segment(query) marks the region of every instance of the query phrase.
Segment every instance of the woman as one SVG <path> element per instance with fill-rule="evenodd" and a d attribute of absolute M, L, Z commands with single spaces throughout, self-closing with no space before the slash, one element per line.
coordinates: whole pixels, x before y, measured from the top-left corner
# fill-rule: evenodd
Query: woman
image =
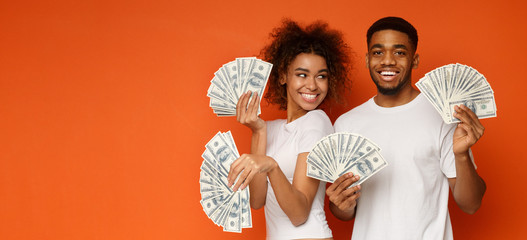
<path fill-rule="evenodd" d="M 272 42 L 261 51 L 265 60 L 274 65 L 269 79 L 269 87 L 266 97 L 269 102 L 279 104 L 280 108 L 287 111 L 287 119 L 283 119 L 265 122 L 257 116 L 259 96 L 248 92 L 240 97 L 237 107 L 237 120 L 252 130 L 251 154 L 244 154 L 232 164 L 228 178 L 229 186 L 233 186 L 233 191 L 250 185 L 251 208 L 258 209 L 265 205 L 265 213 L 268 239 L 333 239 L 325 218 L 324 207 L 325 183 L 306 176 L 307 165 L 306 161 L 308 153 L 318 140 L 333 132 L 332 124 L 326 113 L 318 109 L 327 99 L 340 100 L 340 93 L 349 83 L 349 49 L 342 39 L 342 33 L 329 29 L 326 23 L 316 22 L 303 29 L 293 21 L 285 20 L 281 27 L 274 29 L 271 34 Z"/>

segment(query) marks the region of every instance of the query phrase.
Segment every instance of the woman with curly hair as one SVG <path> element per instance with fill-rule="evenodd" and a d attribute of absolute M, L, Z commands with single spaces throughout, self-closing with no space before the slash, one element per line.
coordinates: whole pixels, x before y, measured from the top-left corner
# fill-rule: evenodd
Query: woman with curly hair
<path fill-rule="evenodd" d="M 280 108 L 287 111 L 287 118 L 266 122 L 257 115 L 259 98 L 255 93 L 247 92 L 240 97 L 237 107 L 237 120 L 252 130 L 251 154 L 244 154 L 232 164 L 228 178 L 229 184 L 235 190 L 249 186 L 251 208 L 258 209 L 265 205 L 267 239 L 332 239 L 332 235 L 325 218 L 324 205 L 325 183 L 306 176 L 307 166 L 307 156 L 312 147 L 322 138 L 334 131 L 330 120 L 324 111 L 318 108 L 329 100 L 340 101 L 342 92 L 350 83 L 349 73 L 350 65 L 350 50 L 339 31 L 329 29 L 327 23 L 315 22 L 302 29 L 295 21 L 284 20 L 281 26 L 274 29 L 270 36 L 272 42 L 262 50 L 263 58 L 274 65 L 269 80 L 269 87 L 265 97 L 271 103 L 279 104 Z"/>

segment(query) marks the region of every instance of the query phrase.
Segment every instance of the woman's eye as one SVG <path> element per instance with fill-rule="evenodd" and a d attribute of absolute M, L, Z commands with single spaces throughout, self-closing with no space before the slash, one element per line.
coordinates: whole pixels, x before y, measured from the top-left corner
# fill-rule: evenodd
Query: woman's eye
<path fill-rule="evenodd" d="M 325 75 L 320 75 L 318 76 L 317 77 L 317 78 L 321 79 L 325 79 L 328 77 Z"/>
<path fill-rule="evenodd" d="M 306 74 L 302 73 L 300 74 L 298 74 L 296 75 L 303 78 L 306 77 Z"/>

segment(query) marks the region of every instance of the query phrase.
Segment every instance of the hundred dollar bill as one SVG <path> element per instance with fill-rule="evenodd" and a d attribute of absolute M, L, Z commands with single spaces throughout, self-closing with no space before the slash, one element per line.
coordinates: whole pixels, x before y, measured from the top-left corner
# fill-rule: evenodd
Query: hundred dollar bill
<path fill-rule="evenodd" d="M 341 174 L 349 172 L 353 173 L 360 176 L 360 180 L 351 185 L 351 187 L 361 184 L 376 173 L 388 165 L 388 164 L 379 152 L 375 150 L 373 150 L 368 153 L 355 161 L 353 165 L 352 165 Z"/>
<path fill-rule="evenodd" d="M 449 119 L 451 123 L 456 123 L 461 121 L 452 115 L 455 112 L 454 107 L 458 105 L 464 105 L 471 110 L 481 119 L 485 118 L 496 117 L 497 115 L 496 107 L 495 103 L 494 96 L 489 96 L 489 97 L 478 99 L 470 99 L 454 101 L 449 103 L 450 107 L 450 119 Z"/>
<path fill-rule="evenodd" d="M 339 132 L 327 136 L 321 139 L 312 149 L 308 155 L 307 162 L 307 176 L 327 182 L 333 182 L 342 175 L 349 172 L 359 175 L 365 180 L 369 177 L 370 171 L 374 174 L 384 167 L 387 163 L 379 153 L 380 149 L 377 145 L 370 140 L 360 135 L 351 133 Z"/>

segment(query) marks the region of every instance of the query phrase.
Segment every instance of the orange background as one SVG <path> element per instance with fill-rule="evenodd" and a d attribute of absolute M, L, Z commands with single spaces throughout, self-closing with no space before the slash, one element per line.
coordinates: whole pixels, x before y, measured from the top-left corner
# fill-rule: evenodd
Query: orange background
<path fill-rule="evenodd" d="M 481 208 L 475 215 L 464 214 L 450 201 L 454 234 L 457 239 L 525 239 L 527 235 L 525 179 L 522 174 L 527 166 L 525 150 L 526 121 L 525 100 L 527 82 L 524 75 L 527 37 L 526 3 L 520 0 L 482 1 L 478 0 L 456 1 L 307 1 L 184 1 L 133 0 L 87 1 L 5 1 L 0 1 L 0 239 L 183 239 L 263 239 L 265 234 L 264 210 L 253 211 L 253 228 L 243 230 L 243 234 L 225 233 L 208 219 L 200 206 L 199 175 L 203 147 L 216 132 L 231 130 L 240 151 L 249 152 L 250 131 L 231 118 L 217 118 L 208 106 L 207 88 L 215 70 L 237 57 L 254 56 L 267 41 L 268 33 L 286 16 L 304 23 L 319 19 L 342 31 L 355 52 L 354 82 L 348 105 L 334 109 L 328 113 L 333 121 L 342 113 L 376 94 L 364 63 L 366 29 L 378 18 L 390 15 L 402 16 L 415 25 L 420 35 L 419 49 L 421 64 L 413 76 L 414 82 L 430 70 L 446 64 L 458 62 L 472 66 L 485 75 L 494 89 L 499 117 L 481 120 L 487 129 L 484 136 L 473 148 L 480 175 L 486 180 L 488 189 Z M 339 221 L 327 214 L 335 239 L 349 239 L 352 223 Z M 267 120 L 285 116 L 276 107 L 264 104 L 262 117 Z"/>

